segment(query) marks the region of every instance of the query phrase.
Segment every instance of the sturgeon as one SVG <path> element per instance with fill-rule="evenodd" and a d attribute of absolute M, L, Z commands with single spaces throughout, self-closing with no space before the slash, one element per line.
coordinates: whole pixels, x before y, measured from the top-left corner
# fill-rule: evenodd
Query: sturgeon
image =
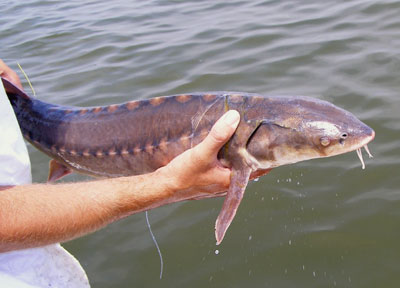
<path fill-rule="evenodd" d="M 198 93 L 167 96 L 100 107 L 69 107 L 51 104 L 32 98 L 6 80 L 2 79 L 22 132 L 27 141 L 52 158 L 50 166 L 49 180 L 53 181 L 73 171 L 97 177 L 116 177 L 142 174 L 151 172 L 169 163 L 173 158 L 202 141 L 206 136 L 215 122 L 228 110 L 233 109 L 239 111 L 241 118 L 238 128 L 226 145 L 219 152 L 218 157 L 224 166 L 231 168 L 231 182 L 215 226 L 216 244 L 220 244 L 237 211 L 249 179 L 268 173 L 272 168 L 305 160 L 332 156 L 356 150 L 364 168 L 361 150 L 363 146 L 371 157 L 367 144 L 374 139 L 375 132 L 351 113 L 322 100 L 301 96 L 263 96 L 256 94 L 233 92 L 220 92 Z"/>

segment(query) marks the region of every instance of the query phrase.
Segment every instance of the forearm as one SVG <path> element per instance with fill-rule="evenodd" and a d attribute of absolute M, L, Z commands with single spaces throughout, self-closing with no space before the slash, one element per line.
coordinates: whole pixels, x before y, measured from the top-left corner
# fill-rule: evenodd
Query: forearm
<path fill-rule="evenodd" d="M 174 194 L 174 188 L 169 184 L 169 180 L 160 169 L 153 173 L 139 176 L 110 179 L 79 183 L 63 184 L 40 184 L 16 186 L 0 191 L 0 252 L 39 246 L 66 241 L 96 230 L 124 216 L 159 206 L 171 202 L 179 201 Z"/>

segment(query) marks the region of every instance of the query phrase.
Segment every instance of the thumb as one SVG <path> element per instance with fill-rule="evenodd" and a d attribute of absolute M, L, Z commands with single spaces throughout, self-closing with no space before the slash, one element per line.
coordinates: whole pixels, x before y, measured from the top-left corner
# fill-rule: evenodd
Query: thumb
<path fill-rule="evenodd" d="M 238 112 L 234 110 L 231 110 L 227 112 L 215 123 L 210 132 L 201 144 L 200 143 L 201 148 L 199 147 L 205 155 L 203 156 L 213 156 L 218 153 L 218 152 L 234 133 L 238 125 L 240 120 L 240 116 Z"/>

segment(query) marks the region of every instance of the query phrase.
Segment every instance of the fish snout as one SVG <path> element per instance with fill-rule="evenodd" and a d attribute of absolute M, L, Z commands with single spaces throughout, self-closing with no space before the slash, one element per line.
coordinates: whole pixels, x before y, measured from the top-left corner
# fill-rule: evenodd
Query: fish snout
<path fill-rule="evenodd" d="M 360 146 L 363 146 L 367 144 L 372 141 L 375 137 L 375 131 L 370 127 L 364 124 L 363 128 L 361 132 L 362 138 L 362 142 Z"/>
<path fill-rule="evenodd" d="M 370 133 L 370 141 L 372 141 L 375 137 L 375 131 L 371 128 L 370 127 L 371 132 Z"/>

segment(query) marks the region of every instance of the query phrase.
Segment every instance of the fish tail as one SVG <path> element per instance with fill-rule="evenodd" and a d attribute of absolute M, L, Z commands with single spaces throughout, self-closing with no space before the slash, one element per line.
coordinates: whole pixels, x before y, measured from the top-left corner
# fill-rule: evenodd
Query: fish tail
<path fill-rule="evenodd" d="M 29 96 L 23 91 L 5 78 L 1 78 L 3 85 L 9 96 L 10 98 L 10 94 L 15 95 L 22 98 L 30 100 L 32 98 Z"/>

